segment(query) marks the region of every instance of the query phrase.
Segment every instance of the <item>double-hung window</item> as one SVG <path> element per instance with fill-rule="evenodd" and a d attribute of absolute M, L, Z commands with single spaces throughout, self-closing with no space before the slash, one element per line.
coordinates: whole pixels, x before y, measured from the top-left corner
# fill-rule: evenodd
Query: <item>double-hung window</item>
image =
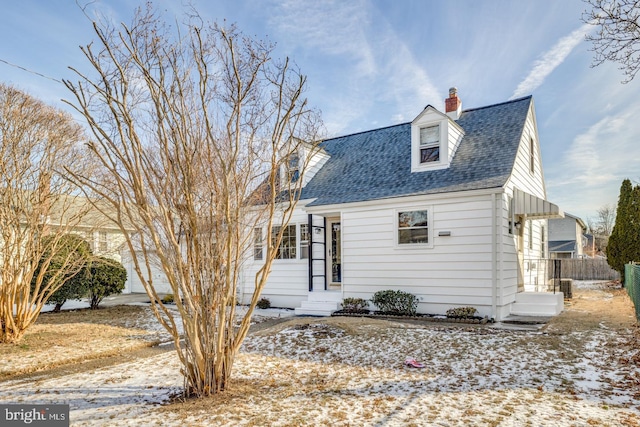
<path fill-rule="evenodd" d="M 440 159 L 440 125 L 436 125 L 420 128 L 420 163 L 438 162 Z"/>
<path fill-rule="evenodd" d="M 263 258 L 263 241 L 262 228 L 256 227 L 258 228 L 254 228 L 254 260 L 262 260 Z"/>
<path fill-rule="evenodd" d="M 398 236 L 398 244 L 402 245 L 409 244 L 429 244 L 429 224 L 428 220 L 429 214 L 428 210 L 417 210 L 415 211 L 408 211 L 398 212 L 397 216 Z"/>
<path fill-rule="evenodd" d="M 300 224 L 300 259 L 309 259 L 309 224 Z"/>
<path fill-rule="evenodd" d="M 277 248 L 276 259 L 296 259 L 297 255 L 296 225 L 295 224 L 289 225 L 283 230 L 281 243 Z M 272 231 L 272 244 L 275 246 L 278 233 L 280 232 L 282 226 L 273 226 Z"/>
<path fill-rule="evenodd" d="M 299 165 L 300 159 L 297 153 L 292 153 L 289 158 L 287 164 L 287 178 L 289 183 L 296 183 L 300 176 L 300 170 Z"/>

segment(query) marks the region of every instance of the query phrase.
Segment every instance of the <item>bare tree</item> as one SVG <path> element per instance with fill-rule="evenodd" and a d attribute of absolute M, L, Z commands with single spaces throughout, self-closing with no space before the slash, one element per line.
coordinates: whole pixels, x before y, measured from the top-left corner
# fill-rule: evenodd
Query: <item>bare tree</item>
<path fill-rule="evenodd" d="M 82 267 L 75 257 L 60 257 L 58 253 L 64 244 L 64 238 L 81 219 L 86 209 L 73 195 L 75 188 L 65 177 L 63 167 L 83 164 L 78 146 L 82 138 L 82 129 L 67 115 L 8 85 L 0 84 L 0 342 L 14 343 L 20 340 L 29 326 L 35 323 L 42 307 L 48 299 L 64 282 L 61 278 L 73 276 Z M 45 276 L 45 271 L 55 257 L 58 268 L 55 274 Z"/>
<path fill-rule="evenodd" d="M 616 217 L 616 207 L 610 204 L 605 204 L 598 209 L 596 217 L 590 217 L 587 219 L 589 231 L 593 236 L 592 249 L 591 247 L 592 255 L 602 251 L 606 251 L 606 247 L 614 225 Z"/>
<path fill-rule="evenodd" d="M 598 209 L 596 218 L 594 222 L 594 226 L 593 231 L 598 234 L 603 236 L 607 236 L 611 235 L 612 230 L 615 223 L 616 211 L 616 207 L 610 204 L 605 204 Z"/>
<path fill-rule="evenodd" d="M 592 42 L 594 55 L 593 67 L 608 61 L 620 63 L 620 68 L 626 77 L 622 83 L 627 83 L 634 79 L 640 67 L 640 2 L 636 0 L 583 0 L 592 8 L 583 13 L 582 21 L 599 27 L 595 35 L 588 35 L 586 39 Z"/>
<path fill-rule="evenodd" d="M 279 245 L 300 194 L 301 177 L 286 173 L 286 167 L 294 162 L 303 172 L 317 141 L 320 118 L 303 97 L 306 80 L 289 62 L 272 60 L 273 45 L 244 36 L 236 28 L 204 24 L 197 15 L 175 30 L 164 24 L 156 10 L 139 10 L 131 25 L 93 24 L 100 44 L 83 47 L 95 79 L 77 70 L 79 82 L 64 82 L 75 96 L 74 106 L 86 119 L 94 138 L 88 148 L 104 167 L 106 175 L 75 174 L 75 178 L 101 195 L 112 206 L 112 217 L 124 231 L 133 228 L 135 233 L 126 235 L 130 253 L 141 252 L 140 260 L 134 256 L 135 269 L 152 301 L 152 309 L 163 326 L 171 333 L 182 365 L 188 395 L 203 396 L 218 393 L 227 387 L 235 357 L 249 329 L 251 315 L 267 279 Z M 237 288 L 243 259 L 253 240 L 255 226 L 267 229 L 264 264 L 255 277 L 255 289 L 247 313 L 236 323 Z M 152 265 L 159 260 L 175 297 L 179 318 L 160 301 L 150 273 Z M 181 346 L 180 321 L 185 331 Z"/>

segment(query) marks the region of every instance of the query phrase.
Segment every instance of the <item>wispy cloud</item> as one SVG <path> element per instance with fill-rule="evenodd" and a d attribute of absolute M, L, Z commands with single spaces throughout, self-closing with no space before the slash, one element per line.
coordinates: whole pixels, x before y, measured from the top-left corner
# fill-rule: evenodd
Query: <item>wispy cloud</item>
<path fill-rule="evenodd" d="M 387 21 L 368 0 L 360 0 L 347 2 L 336 0 L 319 0 L 315 2 L 302 2 L 294 0 L 277 1 L 275 9 L 268 21 L 278 32 L 278 36 L 293 52 L 297 47 L 303 52 L 317 52 L 326 56 L 326 61 L 321 72 L 325 73 L 323 80 L 333 80 L 336 86 L 331 88 L 330 111 L 324 111 L 327 128 L 334 134 L 409 120 L 419 113 L 418 109 L 440 99 L 426 72 L 415 59 L 411 51 L 396 34 Z M 368 115 L 383 102 L 388 110 L 393 111 L 384 124 L 370 121 Z"/>
<path fill-rule="evenodd" d="M 527 76 L 517 87 L 510 99 L 514 99 L 529 94 L 542 84 L 548 75 L 550 75 L 567 57 L 571 52 L 580 42 L 584 40 L 586 34 L 592 29 L 591 25 L 585 23 L 579 28 L 568 35 L 562 38 L 548 51 L 542 55 L 542 57 L 534 62 L 533 68 Z"/>
<path fill-rule="evenodd" d="M 591 126 L 584 132 L 576 136 L 560 162 L 548 169 L 546 175 L 550 199 L 562 205 L 571 206 L 577 215 L 583 212 L 593 212 L 601 205 L 616 202 L 620 184 L 624 178 L 638 179 L 637 165 L 640 161 L 640 152 L 636 148 L 637 135 L 640 134 L 640 123 L 634 119 L 634 112 L 640 107 L 640 103 L 634 103 L 618 113 L 605 116 Z"/>

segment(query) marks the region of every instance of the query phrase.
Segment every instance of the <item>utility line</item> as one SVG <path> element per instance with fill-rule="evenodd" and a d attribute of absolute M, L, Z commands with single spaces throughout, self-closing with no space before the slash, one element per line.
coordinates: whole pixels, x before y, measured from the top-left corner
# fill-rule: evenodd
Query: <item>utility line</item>
<path fill-rule="evenodd" d="M 39 76 L 59 83 L 63 83 L 58 79 L 54 78 L 35 71 L 30 70 L 24 67 L 14 64 L 0 58 L 0 62 L 4 63 L 8 65 L 22 70 Z"/>

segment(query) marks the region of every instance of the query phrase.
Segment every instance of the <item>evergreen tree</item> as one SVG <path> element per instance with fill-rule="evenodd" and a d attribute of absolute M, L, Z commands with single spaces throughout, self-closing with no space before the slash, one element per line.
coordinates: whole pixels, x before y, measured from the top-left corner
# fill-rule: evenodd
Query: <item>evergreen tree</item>
<path fill-rule="evenodd" d="M 127 271 L 121 263 L 104 257 L 98 257 L 92 260 L 89 270 L 90 272 L 89 298 L 90 299 L 91 309 L 98 309 L 100 302 L 106 297 L 113 294 L 120 294 L 124 288 L 127 277 Z"/>
<path fill-rule="evenodd" d="M 632 261 L 640 261 L 640 186 L 633 187 L 629 179 L 625 179 L 622 183 L 619 198 L 615 223 L 609 241 L 607 248 L 607 259 L 610 266 L 619 272 L 624 282 L 624 265 Z"/>

